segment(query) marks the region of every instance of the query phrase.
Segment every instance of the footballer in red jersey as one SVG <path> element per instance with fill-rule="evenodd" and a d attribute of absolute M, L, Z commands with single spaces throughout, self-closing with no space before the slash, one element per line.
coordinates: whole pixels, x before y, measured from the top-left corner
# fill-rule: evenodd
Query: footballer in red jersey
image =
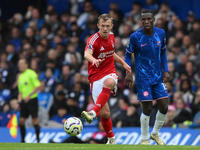
<path fill-rule="evenodd" d="M 89 63 L 89 68 L 88 70 L 89 74 L 89 78 L 88 76 L 90 83 L 91 83 L 100 79 L 106 75 L 110 74 L 111 73 L 115 73 L 116 75 L 116 69 L 115 67 L 113 53 L 114 55 L 115 42 L 114 35 L 111 31 L 108 35 L 108 39 L 104 39 L 101 37 L 99 32 L 98 32 L 94 34 L 88 39 L 88 41 L 85 49 L 86 51 L 88 50 L 93 52 L 93 57 L 96 59 L 101 59 L 103 60 L 100 66 L 98 67 L 97 67 L 90 62 Z"/>
<path fill-rule="evenodd" d="M 112 126 L 112 122 L 110 118 L 110 110 L 107 102 L 110 96 L 111 91 L 115 93 L 116 91 L 118 79 L 114 62 L 117 62 L 121 64 L 128 74 L 131 74 L 131 69 L 128 64 L 127 64 L 114 52 L 115 46 L 115 41 L 114 36 L 111 30 L 113 27 L 113 21 L 112 17 L 108 14 L 103 14 L 98 17 L 98 25 L 99 31 L 91 36 L 88 40 L 85 50 L 84 58 L 89 61 L 89 70 L 88 68 L 89 76 L 88 76 L 90 83 L 92 96 L 95 103 L 94 107 L 90 112 L 83 111 L 81 114 L 82 117 L 85 118 L 88 123 L 92 123 L 93 119 L 100 114 L 101 116 L 101 122 L 104 129 L 108 137 L 108 141 L 107 144 L 115 144 L 115 137 L 113 133 Z"/>

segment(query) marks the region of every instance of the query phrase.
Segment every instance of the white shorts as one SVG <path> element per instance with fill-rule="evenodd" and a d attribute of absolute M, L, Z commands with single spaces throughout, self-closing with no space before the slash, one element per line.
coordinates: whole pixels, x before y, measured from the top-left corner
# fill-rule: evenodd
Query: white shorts
<path fill-rule="evenodd" d="M 118 78 L 117 74 L 113 73 L 110 74 L 105 76 L 101 79 L 96 81 L 91 84 L 90 85 L 91 90 L 93 99 L 95 104 L 96 104 L 97 99 L 103 88 L 103 84 L 106 79 L 111 78 L 115 80 L 115 84 L 114 89 L 110 92 L 114 95 L 115 95 L 117 91 L 117 88 Z"/>

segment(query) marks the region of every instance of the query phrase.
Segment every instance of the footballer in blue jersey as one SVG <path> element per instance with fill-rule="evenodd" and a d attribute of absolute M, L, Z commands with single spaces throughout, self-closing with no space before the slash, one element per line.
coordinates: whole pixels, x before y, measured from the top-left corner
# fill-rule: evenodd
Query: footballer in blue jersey
<path fill-rule="evenodd" d="M 155 100 L 157 101 L 158 109 L 159 109 L 157 113 L 156 118 L 155 124 L 152 132 L 150 138 L 156 141 L 158 145 L 166 145 L 159 136 L 158 133 L 164 122 L 168 108 L 168 102 L 169 104 L 167 88 L 165 82 L 169 81 L 170 77 L 168 70 L 166 52 L 166 39 L 164 30 L 153 26 L 155 19 L 151 10 L 146 9 L 141 12 L 141 17 L 140 19 L 143 27 L 135 32 L 130 36 L 129 42 L 126 49 L 125 62 L 131 66 L 131 57 L 134 52 L 135 64 L 135 81 L 137 93 L 138 100 L 141 101 L 143 113 L 142 113 L 140 118 L 141 124 L 141 144 L 145 145 L 149 145 L 150 143 L 148 139 L 149 123 L 149 117 L 151 113 L 152 109 L 152 101 Z M 133 79 L 131 75 L 127 73 L 125 80 L 126 84 L 131 88 L 133 84 Z"/>
<path fill-rule="evenodd" d="M 153 27 L 154 31 L 155 32 L 151 35 L 146 35 L 144 32 L 142 28 L 137 31 L 130 36 L 130 40 L 127 47 L 126 51 L 130 54 L 134 53 L 135 61 L 135 67 L 136 79 L 135 84 L 138 85 L 154 85 L 163 82 L 162 74 L 163 76 L 162 69 L 164 72 L 168 72 L 167 62 L 166 53 L 166 46 L 165 42 L 166 40 L 165 35 L 165 31 L 156 27 Z"/>

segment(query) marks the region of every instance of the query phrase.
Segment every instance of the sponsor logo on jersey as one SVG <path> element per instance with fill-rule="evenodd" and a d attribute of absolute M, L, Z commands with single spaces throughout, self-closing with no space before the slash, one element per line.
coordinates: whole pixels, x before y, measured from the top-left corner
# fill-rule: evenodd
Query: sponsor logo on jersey
<path fill-rule="evenodd" d="M 149 95 L 148 91 L 144 91 L 143 94 L 144 97 L 148 97 Z"/>
<path fill-rule="evenodd" d="M 156 44 L 159 48 L 161 45 L 161 41 L 157 41 Z"/>
<path fill-rule="evenodd" d="M 99 59 L 107 57 L 109 57 L 113 56 L 114 50 L 110 50 L 112 51 L 104 52 L 100 53 L 98 57 Z"/>
<path fill-rule="evenodd" d="M 105 50 L 103 46 L 102 46 L 100 50 L 101 51 Z"/>
<path fill-rule="evenodd" d="M 141 47 L 145 47 L 143 46 L 147 45 L 146 42 L 145 44 L 141 44 Z"/>

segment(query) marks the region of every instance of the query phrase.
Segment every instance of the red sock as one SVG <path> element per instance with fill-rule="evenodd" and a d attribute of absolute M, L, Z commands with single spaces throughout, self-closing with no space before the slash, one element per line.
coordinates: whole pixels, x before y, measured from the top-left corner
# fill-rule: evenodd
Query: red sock
<path fill-rule="evenodd" d="M 111 117 L 105 118 L 101 117 L 101 122 L 105 132 L 106 132 L 108 138 L 110 138 L 114 137 L 113 131 L 112 128 L 112 122 L 110 118 Z"/>
<path fill-rule="evenodd" d="M 102 92 L 100 94 L 97 99 L 96 103 L 93 109 L 96 113 L 98 117 L 101 108 L 105 105 L 108 100 L 109 99 L 111 90 L 107 88 L 103 88 Z"/>

